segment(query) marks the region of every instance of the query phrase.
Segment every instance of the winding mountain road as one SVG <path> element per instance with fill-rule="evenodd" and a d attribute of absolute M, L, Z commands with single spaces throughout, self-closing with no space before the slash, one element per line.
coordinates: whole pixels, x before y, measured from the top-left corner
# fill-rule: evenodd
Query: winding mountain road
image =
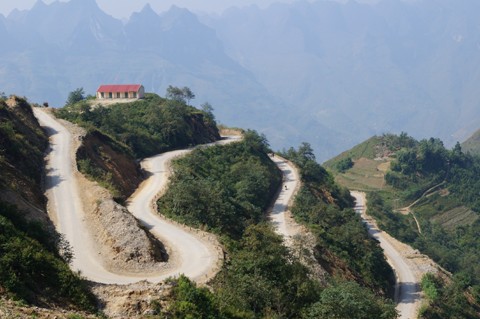
<path fill-rule="evenodd" d="M 395 295 L 395 299 L 397 303 L 397 309 L 400 315 L 399 319 L 413 319 L 417 318 L 418 311 L 421 300 L 420 293 L 420 284 L 416 278 L 406 259 L 402 255 L 395 247 L 389 236 L 384 232 L 378 229 L 376 222 L 366 215 L 366 198 L 364 193 L 352 190 L 351 195 L 355 198 L 356 202 L 355 210 L 360 214 L 368 229 L 369 234 L 379 242 L 389 263 L 395 271 L 397 281 Z"/>
<path fill-rule="evenodd" d="M 296 167 L 288 161 L 280 156 L 274 155 L 271 159 L 283 173 L 283 180 L 281 189 L 273 206 L 269 217 L 277 234 L 282 236 L 287 247 L 291 247 L 293 243 L 293 239 L 295 235 L 299 234 L 300 230 L 300 227 L 289 214 L 288 208 L 290 203 L 297 191 L 299 186 L 300 180 L 298 171 Z"/>
<path fill-rule="evenodd" d="M 190 150 L 168 152 L 145 160 L 142 164 L 152 175 L 139 188 L 129 201 L 129 209 L 139 220 L 143 224 L 169 248 L 173 263 L 161 268 L 158 273 L 146 275 L 125 273 L 114 273 L 104 267 L 95 248 L 84 220 L 85 216 L 79 196 L 79 190 L 75 174 L 75 161 L 72 157 L 72 135 L 59 121 L 42 109 L 34 108 L 34 112 L 41 125 L 45 128 L 50 138 L 50 150 L 47 158 L 46 175 L 46 194 L 50 213 L 59 233 L 64 234 L 65 238 L 71 245 L 74 255 L 71 266 L 89 280 L 96 282 L 108 284 L 129 284 L 144 280 L 156 283 L 160 282 L 169 277 L 183 274 L 197 281 L 207 276 L 216 267 L 219 260 L 219 252 L 214 243 L 192 232 L 161 217 L 154 211 L 152 202 L 167 183 L 168 170 L 167 164 L 172 158 L 185 154 Z M 226 139 L 213 144 L 225 144 L 235 139 Z"/>
<path fill-rule="evenodd" d="M 46 175 L 46 193 L 50 213 L 59 233 L 63 234 L 72 247 L 74 256 L 71 266 L 89 280 L 106 284 L 129 284 L 144 280 L 155 283 L 160 282 L 169 277 L 183 274 L 196 281 L 205 280 L 218 266 L 221 252 L 214 240 L 164 218 L 156 212 L 155 201 L 167 185 L 169 173 L 168 164 L 173 158 L 184 155 L 191 150 L 179 150 L 165 153 L 143 160 L 141 165 L 151 175 L 139 187 L 127 202 L 127 208 L 146 228 L 166 246 L 170 257 L 167 267 L 160 267 L 158 273 L 148 275 L 112 272 L 105 268 L 96 249 L 84 220 L 85 216 L 80 198 L 75 172 L 75 160 L 72 156 L 72 135 L 59 121 L 43 109 L 34 108 L 34 112 L 41 125 L 45 128 L 50 138 L 50 150 L 47 158 Z M 284 237 L 287 245 L 291 244 L 293 236 L 299 232 L 291 217 L 287 215 L 287 208 L 298 187 L 299 179 L 297 169 L 286 160 L 277 156 L 272 159 L 282 171 L 284 175 L 282 187 L 272 209 L 271 218 L 277 232 Z M 223 140 L 207 145 L 224 144 L 237 140 L 239 137 L 229 137 Z"/>

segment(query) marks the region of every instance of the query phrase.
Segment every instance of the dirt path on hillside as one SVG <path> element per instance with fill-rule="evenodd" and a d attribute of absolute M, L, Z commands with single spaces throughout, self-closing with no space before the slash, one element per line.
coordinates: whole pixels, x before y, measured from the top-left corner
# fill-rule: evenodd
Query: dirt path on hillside
<path fill-rule="evenodd" d="M 323 281 L 327 279 L 327 272 L 319 265 L 314 256 L 313 250 L 316 244 L 316 238 L 306 227 L 297 223 L 294 219 L 290 210 L 296 195 L 300 189 L 301 185 L 300 175 L 296 166 L 291 162 L 275 154 L 271 159 L 277 166 L 282 171 L 283 177 L 282 183 L 274 203 L 269 213 L 269 218 L 277 234 L 281 235 L 284 239 L 284 243 L 301 262 L 310 269 L 311 272 L 318 280 Z"/>
<path fill-rule="evenodd" d="M 94 282 L 109 284 L 128 284 L 146 280 L 153 282 L 159 282 L 170 276 L 175 276 L 183 273 L 194 280 L 202 282 L 209 279 L 218 271 L 223 253 L 215 238 L 171 222 L 167 222 L 158 216 L 151 203 L 166 182 L 165 178 L 166 164 L 174 155 L 167 153 L 145 161 L 152 165 L 151 177 L 142 185 L 141 190 L 135 193 L 131 200 L 134 207 L 136 198 L 144 203 L 147 211 L 139 213 L 141 223 L 166 242 L 169 250 L 170 263 L 157 263 L 154 268 L 144 269 L 125 269 L 121 267 L 114 268 L 108 263 L 109 255 L 103 257 L 101 245 L 109 241 L 99 243 L 97 230 L 92 225 L 91 216 L 85 213 L 85 207 L 94 204 L 101 205 L 96 201 L 103 200 L 94 197 L 85 199 L 85 185 L 81 181 L 76 170 L 74 144 L 79 143 L 78 139 L 59 121 L 43 109 L 36 109 L 35 113 L 40 122 L 48 131 L 51 139 L 51 148 L 48 159 L 46 182 L 47 194 L 49 201 L 49 212 L 56 225 L 58 231 L 64 234 L 71 246 L 74 254 L 72 268 L 81 272 L 83 276 Z M 131 236 L 128 224 L 138 225 L 135 220 L 124 219 L 122 223 L 115 225 L 125 232 L 116 235 L 115 239 Z M 187 241 L 186 247 L 177 248 L 177 242 Z M 110 218 L 110 224 L 118 223 L 117 216 Z M 143 196 L 144 192 L 154 194 L 148 198 Z M 177 228 L 177 233 L 170 233 L 172 228 Z M 125 260 L 118 260 L 117 265 L 125 262 Z M 122 212 L 124 217 L 128 217 L 129 213 Z M 220 141 L 224 143 L 229 141 Z"/>
<path fill-rule="evenodd" d="M 291 214 L 289 208 L 292 204 L 293 200 L 301 185 L 298 171 L 294 165 L 285 159 L 277 155 L 270 158 L 282 172 L 283 176 L 282 184 L 270 213 L 270 219 L 277 233 L 282 236 L 287 247 L 292 247 L 294 237 L 305 232 L 305 228 L 296 223 Z"/>
<path fill-rule="evenodd" d="M 370 235 L 379 241 L 382 248 L 389 263 L 395 271 L 397 279 L 396 294 L 397 309 L 400 314 L 400 319 L 413 319 L 417 318 L 419 308 L 422 301 L 422 294 L 420 290 L 420 282 L 424 274 L 429 273 L 437 273 L 440 269 L 431 259 L 409 246 L 397 240 L 385 232 L 378 229 L 376 222 L 373 218 L 366 214 L 367 207 L 366 204 L 366 196 L 364 192 L 352 191 L 351 194 L 356 200 L 355 210 L 361 214 L 362 218 L 366 224 Z"/>

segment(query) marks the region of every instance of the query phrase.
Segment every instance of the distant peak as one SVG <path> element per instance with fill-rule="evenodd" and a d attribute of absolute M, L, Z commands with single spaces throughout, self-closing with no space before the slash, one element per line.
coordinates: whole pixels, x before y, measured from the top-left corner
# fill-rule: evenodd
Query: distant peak
<path fill-rule="evenodd" d="M 47 7 L 47 4 L 42 0 L 37 0 L 34 5 L 33 8 L 38 8 Z"/>
<path fill-rule="evenodd" d="M 150 3 L 146 3 L 142 9 L 141 12 L 146 11 L 153 11 L 152 7 L 151 7 Z"/>
<path fill-rule="evenodd" d="M 146 3 L 145 5 L 140 12 L 140 13 L 145 14 L 153 14 L 157 15 L 157 14 L 153 9 L 150 4 L 151 3 Z"/>
<path fill-rule="evenodd" d="M 132 14 L 128 22 L 136 21 L 141 20 L 157 19 L 159 16 L 153 9 L 149 3 L 147 3 L 142 9 L 141 11 L 132 13 Z"/>

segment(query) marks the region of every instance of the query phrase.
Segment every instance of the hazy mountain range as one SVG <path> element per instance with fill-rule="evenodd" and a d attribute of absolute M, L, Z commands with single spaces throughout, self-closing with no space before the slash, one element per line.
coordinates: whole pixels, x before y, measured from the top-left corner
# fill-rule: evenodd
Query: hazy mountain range
<path fill-rule="evenodd" d="M 0 91 L 24 95 L 36 102 L 48 101 L 51 105 L 62 106 L 69 92 L 78 87 L 84 87 L 87 93 L 94 93 L 100 83 L 143 83 L 147 91 L 164 95 L 167 85 L 189 86 L 197 96 L 195 105 L 210 101 L 220 122 L 231 125 L 252 128 L 265 133 L 275 148 L 295 146 L 302 141 L 310 142 L 322 161 L 374 134 L 405 131 L 418 138 L 436 136 L 450 143 L 463 139 L 480 127 L 480 27 L 480 2 L 476 0 L 449 0 L 405 2 L 398 0 L 384 0 L 375 5 L 360 4 L 350 0 L 344 4 L 328 1 L 299 1 L 292 4 L 275 4 L 264 10 L 255 6 L 227 10 L 223 15 L 197 16 L 187 10 L 174 7 L 162 14 L 157 14 L 148 6 L 124 22 L 105 14 L 93 0 L 72 0 L 67 3 L 57 2 L 47 5 L 40 1 L 29 11 L 14 11 L 7 17 L 0 16 Z"/>

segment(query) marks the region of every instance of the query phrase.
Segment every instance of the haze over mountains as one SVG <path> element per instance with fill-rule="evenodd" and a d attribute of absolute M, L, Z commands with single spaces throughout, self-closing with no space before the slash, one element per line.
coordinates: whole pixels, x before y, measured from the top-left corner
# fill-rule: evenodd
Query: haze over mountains
<path fill-rule="evenodd" d="M 210 101 L 220 122 L 231 125 L 252 128 L 265 133 L 275 148 L 288 147 L 305 140 L 312 144 L 321 161 L 375 134 L 405 131 L 416 137 L 439 137 L 451 144 L 466 137 L 480 127 L 480 56 L 480 2 L 476 0 L 449 0 L 405 2 L 398 0 L 384 0 L 375 5 L 361 4 L 351 1 L 344 4 L 328 1 L 300 1 L 290 4 L 275 4 L 265 9 L 253 6 L 228 10 L 221 15 L 199 17 L 185 9 L 174 7 L 160 15 L 147 6 L 124 23 L 104 13 L 93 0 L 72 0 L 66 3 L 57 2 L 47 5 L 40 1 L 29 11 L 14 11 L 7 17 L 0 16 L 0 36 L 2 43 L 0 54 L 0 91 L 24 95 L 37 102 L 49 101 L 53 106 L 62 106 L 69 92 L 78 87 L 84 87 L 86 92 L 93 94 L 100 83 L 141 82 L 148 91 L 164 95 L 167 85 L 189 86 L 197 96 L 195 105 Z"/>

